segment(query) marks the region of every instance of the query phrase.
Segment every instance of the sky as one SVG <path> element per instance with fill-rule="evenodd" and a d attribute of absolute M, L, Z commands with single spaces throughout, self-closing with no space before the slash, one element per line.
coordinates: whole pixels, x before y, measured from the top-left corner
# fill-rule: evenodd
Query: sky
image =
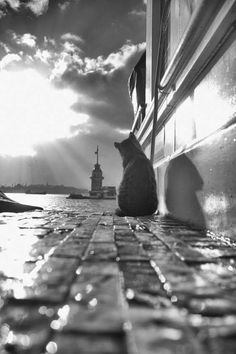
<path fill-rule="evenodd" d="M 118 185 L 122 175 L 121 159 L 114 147 L 114 141 L 121 141 L 126 138 L 131 127 L 134 116 L 128 93 L 128 78 L 134 66 L 145 48 L 145 0 L 0 0 L 0 121 L 1 127 L 0 150 L 0 185 L 23 184 L 61 184 L 84 188 L 90 188 L 91 171 L 96 160 L 95 152 L 98 144 L 100 152 L 100 162 L 104 176 L 104 185 Z"/>

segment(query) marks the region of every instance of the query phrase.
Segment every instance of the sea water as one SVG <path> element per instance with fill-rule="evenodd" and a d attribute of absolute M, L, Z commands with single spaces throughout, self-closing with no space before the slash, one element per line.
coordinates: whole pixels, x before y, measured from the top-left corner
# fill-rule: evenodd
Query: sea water
<path fill-rule="evenodd" d="M 117 201 L 115 200 L 105 200 L 97 199 L 99 200 L 92 199 L 94 200 L 84 199 L 67 199 L 68 195 L 54 194 L 48 194 L 44 195 L 36 194 L 12 193 L 5 194 L 10 198 L 20 203 L 38 206 L 43 208 L 45 210 L 63 211 L 80 212 L 99 212 L 108 211 L 112 212 L 116 209 Z"/>

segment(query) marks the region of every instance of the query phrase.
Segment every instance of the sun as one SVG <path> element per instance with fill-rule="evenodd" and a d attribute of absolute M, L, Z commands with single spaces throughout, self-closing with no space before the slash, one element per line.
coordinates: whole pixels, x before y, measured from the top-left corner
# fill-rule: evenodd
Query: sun
<path fill-rule="evenodd" d="M 19 71 L 12 71 L 2 70 L 0 73 L 0 122 L 1 128 L 0 151 L 0 155 L 9 156 L 34 156 L 36 153 L 36 146 L 44 143 L 53 141 L 60 138 L 68 138 L 77 134 L 86 127 L 89 119 L 89 115 L 76 113 L 71 107 L 77 100 L 77 95 L 70 89 L 56 89 L 49 80 L 33 69 L 26 69 Z"/>

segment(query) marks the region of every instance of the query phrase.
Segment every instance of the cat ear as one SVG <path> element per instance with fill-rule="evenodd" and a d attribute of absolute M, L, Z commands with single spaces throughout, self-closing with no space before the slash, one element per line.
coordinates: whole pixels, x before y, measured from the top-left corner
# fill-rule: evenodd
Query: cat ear
<path fill-rule="evenodd" d="M 119 146 L 120 144 L 116 142 L 114 142 L 114 144 L 115 148 L 119 149 Z"/>
<path fill-rule="evenodd" d="M 131 138 L 135 138 L 135 136 L 133 132 L 130 132 L 129 137 Z"/>

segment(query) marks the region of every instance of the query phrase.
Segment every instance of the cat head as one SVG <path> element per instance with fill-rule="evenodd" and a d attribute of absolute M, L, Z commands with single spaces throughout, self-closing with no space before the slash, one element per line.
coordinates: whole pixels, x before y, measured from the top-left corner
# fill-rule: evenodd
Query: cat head
<path fill-rule="evenodd" d="M 121 142 L 122 143 L 115 142 L 114 144 L 115 148 L 117 148 L 123 160 L 129 161 L 132 158 L 138 154 L 143 154 L 143 152 L 142 148 L 140 144 L 133 133 L 131 132 L 130 131 L 129 137 Z"/>

